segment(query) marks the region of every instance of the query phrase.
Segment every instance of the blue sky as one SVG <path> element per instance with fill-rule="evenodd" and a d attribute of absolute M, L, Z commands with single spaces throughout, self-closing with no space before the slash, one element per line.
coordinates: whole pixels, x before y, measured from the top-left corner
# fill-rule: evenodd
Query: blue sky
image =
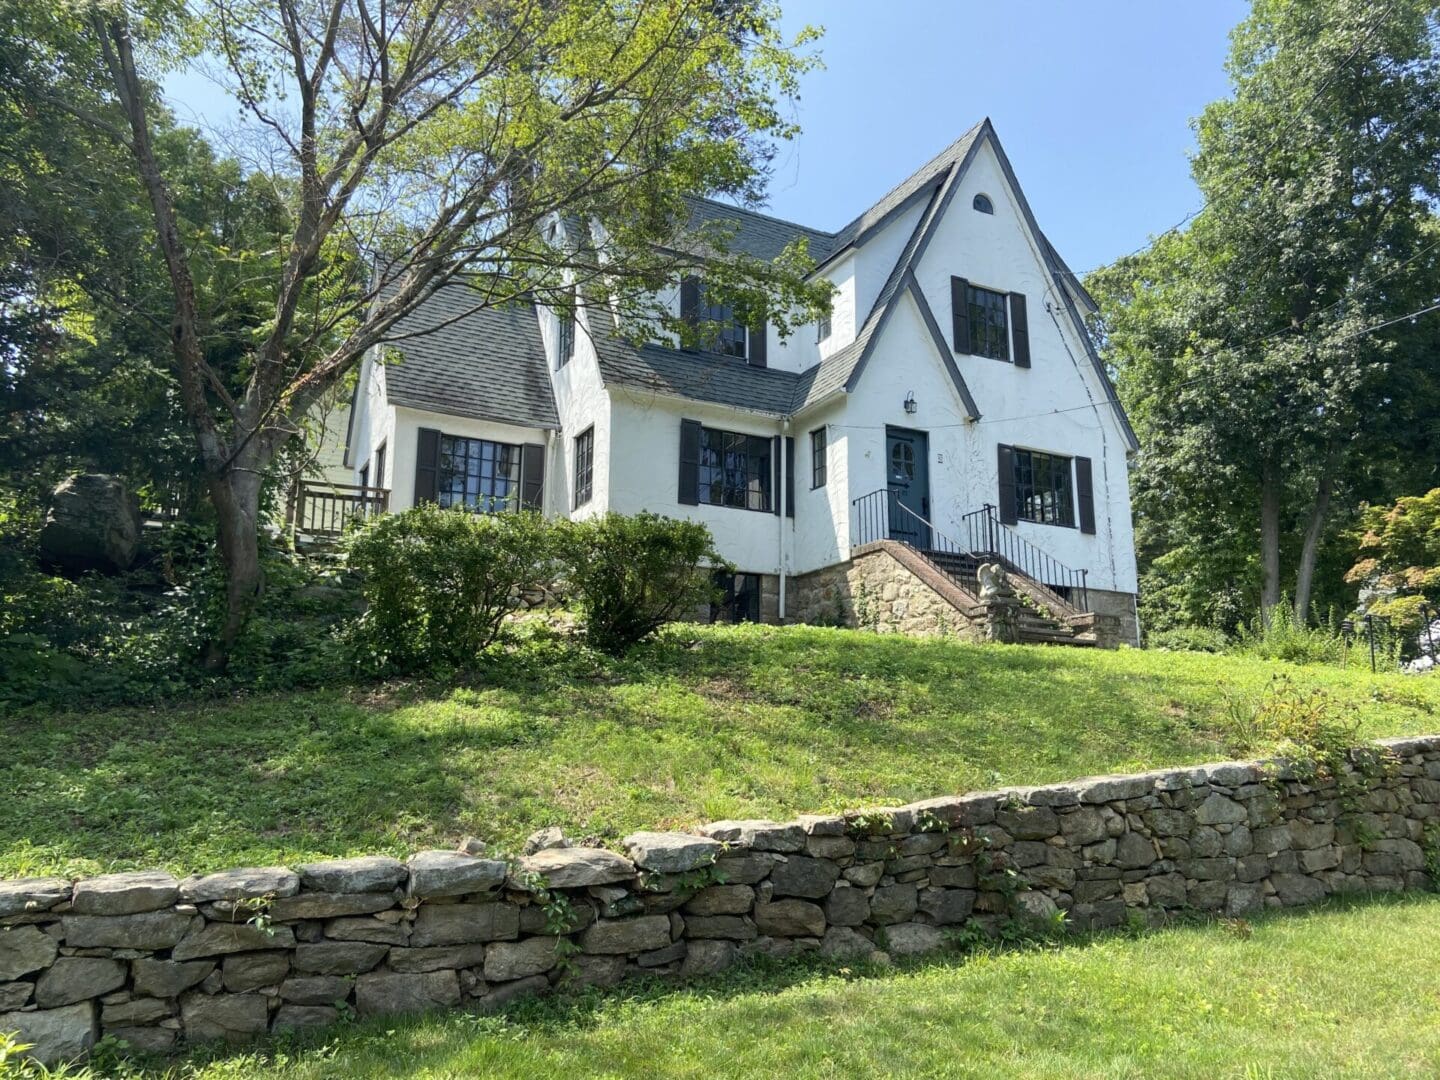
<path fill-rule="evenodd" d="M 820 47 L 826 68 L 807 76 L 797 112 L 804 134 L 780 153 L 771 188 L 771 212 L 822 228 L 836 229 L 980 119 L 990 116 L 1042 228 L 1073 269 L 1086 271 L 1142 246 L 1148 237 L 1175 224 L 1201 202 L 1187 165 L 1194 138 L 1189 123 L 1207 103 L 1229 93 L 1224 67 L 1230 29 L 1248 14 L 1248 4 L 1236 0 L 904 0 L 783 0 L 787 30 L 809 23 L 826 27 Z"/>
<path fill-rule="evenodd" d="M 1188 121 L 1228 90 L 1223 66 L 1230 30 L 1249 10 L 1242 0 L 782 0 L 785 27 L 792 32 L 808 23 L 826 27 L 819 47 L 826 66 L 806 77 L 796 114 L 804 133 L 778 155 L 768 210 L 825 230 L 838 228 L 981 118 L 990 116 L 1042 227 L 1073 269 L 1083 272 L 1142 246 L 1149 236 L 1172 226 L 1199 204 L 1186 157 L 1194 141 Z M 166 80 L 167 93 L 181 119 L 224 126 L 235 118 L 234 107 L 207 79 L 190 73 Z"/>

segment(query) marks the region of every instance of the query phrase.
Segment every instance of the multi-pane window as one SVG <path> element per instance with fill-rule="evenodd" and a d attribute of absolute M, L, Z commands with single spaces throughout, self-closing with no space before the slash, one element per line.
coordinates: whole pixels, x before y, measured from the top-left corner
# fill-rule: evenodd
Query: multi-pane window
<path fill-rule="evenodd" d="M 574 482 L 574 506 L 578 507 L 590 501 L 593 493 L 593 471 L 594 431 L 593 426 L 575 437 Z"/>
<path fill-rule="evenodd" d="M 771 441 L 768 437 L 749 435 L 705 427 L 700 429 L 700 445 L 698 477 L 698 503 L 768 512 L 772 511 Z"/>
<path fill-rule="evenodd" d="M 1004 361 L 1010 360 L 1006 295 L 967 284 L 967 302 L 969 319 L 970 353 Z"/>
<path fill-rule="evenodd" d="M 576 333 L 576 293 L 573 287 L 569 289 L 567 299 L 555 309 L 558 322 L 556 369 L 564 366 L 574 357 Z"/>
<path fill-rule="evenodd" d="M 518 509 L 520 497 L 521 446 L 484 440 L 442 435 L 440 439 L 440 465 L 438 481 L 438 502 L 441 507 L 462 507 L 473 511 L 487 513 Z"/>
<path fill-rule="evenodd" d="M 812 431 L 810 436 L 812 464 L 812 488 L 818 488 L 824 486 L 827 480 L 827 428 L 822 427 Z"/>
<path fill-rule="evenodd" d="M 563 367 L 573 358 L 575 341 L 575 316 L 573 311 L 557 311 L 558 323 L 557 356 L 557 368 Z"/>
<path fill-rule="evenodd" d="M 730 573 L 717 570 L 713 577 L 715 588 L 720 595 L 711 604 L 711 618 L 713 622 L 755 622 L 760 620 L 761 575 L 745 573 Z"/>
<path fill-rule="evenodd" d="M 700 292 L 700 304 L 697 314 L 700 321 L 713 324 L 709 329 L 713 339 L 713 351 L 743 359 L 747 357 L 747 328 L 736 320 L 732 305 L 711 302 L 702 284 Z"/>
<path fill-rule="evenodd" d="M 831 316 L 827 314 L 818 320 L 817 327 L 817 343 L 825 341 L 830 337 L 832 330 Z"/>
<path fill-rule="evenodd" d="M 1075 523 L 1071 458 L 1018 449 L 1013 450 L 1016 508 L 1017 519 L 1039 523 L 1073 527 Z"/>

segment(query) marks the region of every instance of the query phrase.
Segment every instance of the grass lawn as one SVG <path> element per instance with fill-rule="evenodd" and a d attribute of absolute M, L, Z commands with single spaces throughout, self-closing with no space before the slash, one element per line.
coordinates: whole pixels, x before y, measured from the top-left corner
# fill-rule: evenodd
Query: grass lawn
<path fill-rule="evenodd" d="M 0 771 L 0 876 L 162 866 L 181 872 L 451 844 L 468 833 L 513 850 L 535 828 L 558 823 L 571 835 L 614 840 L 634 828 L 889 803 L 979 788 L 1222 758 L 1236 752 L 1233 709 L 1250 709 L 1277 672 L 1329 693 L 1366 737 L 1440 730 L 1440 677 L 1372 676 L 1368 670 L 1294 667 L 1198 654 L 967 645 L 817 628 L 678 628 L 625 662 L 603 662 L 557 644 L 531 645 L 495 662 L 483 683 L 461 688 L 406 686 L 255 697 L 150 710 L 26 711 L 0 718 L 5 735 Z"/>
<path fill-rule="evenodd" d="M 1235 924 L 1205 923 L 1136 936 L 1109 934 L 1047 948 L 931 959 L 893 972 L 739 971 L 700 986 L 674 990 L 653 986 L 598 997 L 528 1002 L 504 1017 L 441 1015 L 406 1022 L 370 1023 L 328 1034 L 328 1043 L 188 1062 L 169 1075 L 219 1080 L 224 1077 L 351 1078 L 791 1076 L 1213 1078 L 1405 1077 L 1440 1074 L 1440 990 L 1430 961 L 1440 948 L 1440 896 L 1355 902 Z"/>

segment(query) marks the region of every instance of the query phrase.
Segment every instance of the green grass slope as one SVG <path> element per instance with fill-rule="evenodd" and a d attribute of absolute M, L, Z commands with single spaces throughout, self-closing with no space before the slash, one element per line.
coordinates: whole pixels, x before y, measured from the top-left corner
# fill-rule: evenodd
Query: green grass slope
<path fill-rule="evenodd" d="M 623 663 L 600 660 L 554 643 L 532 643 L 495 662 L 483 683 L 459 689 L 409 686 L 255 697 L 156 710 L 32 711 L 0 718 L 6 736 L 0 766 L 0 876 L 160 866 L 183 872 L 451 844 L 467 833 L 512 849 L 531 831 L 546 824 L 611 841 L 636 828 L 891 803 L 958 791 L 1224 758 L 1235 753 L 1237 724 L 1277 674 L 1325 691 L 1367 737 L 1440 731 L 1440 679 L 1281 665 L 1199 654 L 966 645 L 840 630 L 753 627 L 676 628 Z"/>

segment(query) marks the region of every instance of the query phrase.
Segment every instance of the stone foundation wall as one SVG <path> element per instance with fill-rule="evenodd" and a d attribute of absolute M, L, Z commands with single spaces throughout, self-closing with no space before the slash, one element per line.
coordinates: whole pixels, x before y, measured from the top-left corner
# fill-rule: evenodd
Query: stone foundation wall
<path fill-rule="evenodd" d="M 1138 647 L 1141 642 L 1134 594 L 1096 589 L 1089 589 L 1087 595 L 1091 609 L 1112 625 L 1113 629 L 1104 629 L 1103 634 L 1108 640 L 1100 642 L 1102 647 L 1115 647 L 1120 644 Z"/>
<path fill-rule="evenodd" d="M 945 599 L 933 585 L 896 560 L 885 548 L 877 546 L 858 550 L 851 560 L 792 578 L 786 598 L 789 616 L 799 622 L 826 625 L 839 625 L 921 636 L 943 634 L 977 641 L 983 634 L 963 609 Z"/>
<path fill-rule="evenodd" d="M 1440 828 L 1439 736 L 1389 741 L 1351 755 L 1356 764 L 1334 779 L 1306 779 L 1287 767 L 1244 761 L 931 799 L 909 805 L 778 822 L 730 821 L 701 826 L 692 833 L 636 833 L 624 840 L 624 852 L 568 846 L 555 829 L 532 837 L 533 853 L 514 861 L 463 852 L 427 851 L 409 858 L 365 857 L 300 866 L 233 870 L 179 880 L 161 871 L 125 873 L 76 882 L 52 877 L 0 882 L 0 1032 L 17 1032 L 46 1061 L 76 1057 L 104 1032 L 145 1050 L 328 1025 L 351 1013 L 364 1017 L 451 1007 L 491 1010 L 520 994 L 614 982 L 642 972 L 684 979 L 713 973 L 748 955 L 815 950 L 838 961 L 874 953 L 909 954 L 940 947 L 950 927 L 1064 915 L 1077 928 L 1115 927 L 1133 914 L 1155 923 L 1184 908 L 1242 916 L 1270 907 L 1306 904 L 1339 892 L 1427 887 L 1426 864 Z"/>

